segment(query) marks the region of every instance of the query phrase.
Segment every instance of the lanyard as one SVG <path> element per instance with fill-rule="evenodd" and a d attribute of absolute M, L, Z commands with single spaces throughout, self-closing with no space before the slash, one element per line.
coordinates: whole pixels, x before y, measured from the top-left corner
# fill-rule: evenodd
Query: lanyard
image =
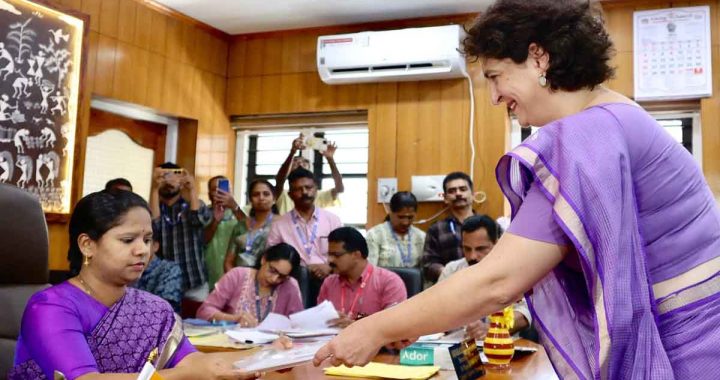
<path fill-rule="evenodd" d="M 309 239 L 307 238 L 306 229 L 301 230 L 300 226 L 298 222 L 299 216 L 294 209 L 291 213 L 292 220 L 296 230 L 296 232 L 300 239 L 303 245 L 305 252 L 309 259 L 312 255 L 314 244 L 317 237 L 318 227 L 318 221 L 313 221 L 313 229 L 311 235 Z"/>
<path fill-rule="evenodd" d="M 401 247 L 400 240 L 393 229 L 393 228 L 390 222 L 388 220 L 387 225 L 394 239 L 398 250 L 401 256 L 402 261 L 404 265 L 409 266 L 411 265 L 412 256 L 411 231 L 411 227 L 408 231 L 407 237 L 408 241 L 407 246 L 407 254 L 403 254 L 402 245 Z"/>
<path fill-rule="evenodd" d="M 165 222 L 171 227 L 173 227 L 178 224 L 182 222 L 182 216 L 184 212 L 188 207 L 188 203 L 181 203 L 181 209 L 176 216 L 174 221 L 168 214 L 172 214 L 172 209 L 164 204 L 161 204 L 161 214 Z"/>
<path fill-rule="evenodd" d="M 261 309 L 258 280 L 255 278 L 255 298 L 256 314 L 258 322 L 260 322 L 268 316 L 271 311 L 273 303 L 273 299 L 275 295 L 275 290 L 274 288 L 271 294 L 268 298 L 266 302 L 266 309 L 264 315 L 261 316 Z"/>
<path fill-rule="evenodd" d="M 367 276 L 363 279 L 357 292 L 356 293 L 352 303 L 347 313 L 348 317 L 352 319 L 352 314 L 353 316 L 355 310 L 355 306 L 357 302 L 373 273 L 374 267 L 370 266 L 368 270 Z M 341 312 L 345 315 L 345 291 L 346 287 L 341 285 Z"/>
<path fill-rule="evenodd" d="M 273 216 L 271 212 L 265 222 L 263 226 L 257 231 L 256 231 L 254 235 L 252 230 L 256 222 L 255 218 L 250 218 L 250 224 L 246 241 L 245 252 L 251 252 L 253 244 L 264 228 L 271 223 Z"/>
<path fill-rule="evenodd" d="M 456 240 L 460 240 L 457 233 L 456 229 L 456 225 L 455 220 L 450 220 L 449 223 L 449 227 L 452 233 Z"/>

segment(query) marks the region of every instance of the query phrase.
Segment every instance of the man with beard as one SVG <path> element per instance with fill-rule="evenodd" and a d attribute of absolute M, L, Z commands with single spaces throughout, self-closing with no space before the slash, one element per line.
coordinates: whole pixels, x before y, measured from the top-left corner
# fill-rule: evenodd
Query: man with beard
<path fill-rule="evenodd" d="M 184 296 L 183 315 L 194 315 L 194 310 L 207 296 L 209 292 L 207 280 L 207 273 L 203 256 L 203 227 L 212 219 L 211 211 L 199 200 L 198 193 L 193 176 L 176 164 L 167 162 L 154 170 L 152 188 L 150 198 L 150 206 L 152 213 L 154 229 L 160 233 L 161 242 L 159 256 L 165 259 L 177 262 L 182 270 L 182 275 Z"/>
<path fill-rule="evenodd" d="M 462 225 L 461 229 L 462 239 L 462 249 L 464 258 L 449 262 L 445 267 L 440 276 L 438 281 L 442 281 L 456 272 L 476 264 L 485 258 L 492 249 L 502 233 L 501 227 L 491 218 L 486 215 L 475 215 L 466 219 Z M 526 301 L 522 299 L 514 305 L 514 326 L 511 332 L 519 331 L 527 328 L 532 320 Z M 489 327 L 484 317 L 466 326 L 466 332 L 468 336 L 477 339 L 484 339 Z"/>
<path fill-rule="evenodd" d="M 423 265 L 425 280 L 435 283 L 442 272 L 444 267 L 448 262 L 462 258 L 460 229 L 464 220 L 473 215 L 472 203 L 474 198 L 473 193 L 473 182 L 467 174 L 460 172 L 452 172 L 443 179 L 444 201 L 449 209 L 450 216 L 431 225 L 427 232 L 423 253 Z"/>
<path fill-rule="evenodd" d="M 355 229 L 351 227 L 342 227 L 332 231 L 328 237 L 329 246 L 328 255 L 329 265 L 334 273 L 327 277 L 323 283 L 318 298 L 318 303 L 328 300 L 332 302 L 340 317 L 329 322 L 329 327 L 346 327 L 356 320 L 383 310 L 407 299 L 407 291 L 401 278 L 393 272 L 373 265 L 367 260 L 368 254 L 368 245 L 363 236 Z"/>
<path fill-rule="evenodd" d="M 327 236 L 333 230 L 343 225 L 337 215 L 315 206 L 317 187 L 313 173 L 303 168 L 298 168 L 288 175 L 289 187 L 289 194 L 294 204 L 294 209 L 280 217 L 271 227 L 267 241 L 267 246 L 273 246 L 282 242 L 292 245 L 300 254 L 303 265 L 307 267 L 315 281 L 311 281 L 310 288 L 310 297 L 316 294 L 322 280 L 329 275 L 331 271 L 327 257 L 328 247 Z"/>

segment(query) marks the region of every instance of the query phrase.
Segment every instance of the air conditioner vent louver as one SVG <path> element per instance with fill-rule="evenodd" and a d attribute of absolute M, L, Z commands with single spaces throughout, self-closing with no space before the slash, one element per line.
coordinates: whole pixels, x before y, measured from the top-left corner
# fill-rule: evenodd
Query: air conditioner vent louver
<path fill-rule="evenodd" d="M 455 78 L 462 77 L 466 73 L 465 60 L 460 53 L 460 44 L 464 35 L 463 29 L 459 25 L 419 28 L 328 36 L 318 37 L 317 61 L 318 71 L 323 82 L 330 84 L 394 81 L 411 81 Z"/>

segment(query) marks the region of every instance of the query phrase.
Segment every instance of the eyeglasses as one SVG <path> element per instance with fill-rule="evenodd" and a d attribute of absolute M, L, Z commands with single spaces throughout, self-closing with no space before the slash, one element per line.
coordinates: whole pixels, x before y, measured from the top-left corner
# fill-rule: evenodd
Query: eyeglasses
<path fill-rule="evenodd" d="M 271 276 L 277 276 L 280 281 L 285 281 L 291 275 L 289 274 L 284 274 L 280 272 L 275 268 L 272 265 L 268 264 L 268 271 Z"/>
<path fill-rule="evenodd" d="M 347 251 L 343 252 L 328 252 L 328 257 L 339 258 L 345 255 L 351 253 L 350 252 L 345 252 Z"/>

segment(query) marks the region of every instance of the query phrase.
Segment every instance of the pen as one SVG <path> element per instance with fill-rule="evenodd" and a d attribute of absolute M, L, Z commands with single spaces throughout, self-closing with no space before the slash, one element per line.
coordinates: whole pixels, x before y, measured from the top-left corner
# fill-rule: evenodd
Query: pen
<path fill-rule="evenodd" d="M 255 343 L 251 340 L 246 340 L 248 339 L 244 340 L 244 343 L 249 344 L 253 344 Z"/>

